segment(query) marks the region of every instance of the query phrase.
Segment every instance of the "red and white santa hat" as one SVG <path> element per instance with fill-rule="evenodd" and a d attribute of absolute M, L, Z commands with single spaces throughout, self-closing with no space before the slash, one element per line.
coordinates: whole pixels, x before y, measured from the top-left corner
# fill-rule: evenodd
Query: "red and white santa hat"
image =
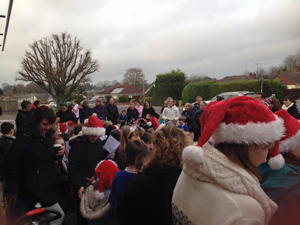
<path fill-rule="evenodd" d="M 95 170 L 95 173 L 96 177 L 99 181 L 98 190 L 95 191 L 95 197 L 100 200 L 104 198 L 104 189 L 112 185 L 115 175 L 119 170 L 116 163 L 111 160 L 102 160 L 97 166 Z"/>
<path fill-rule="evenodd" d="M 76 123 L 72 121 L 67 121 L 66 125 L 68 130 L 69 130 L 75 127 L 76 125 Z"/>
<path fill-rule="evenodd" d="M 98 117 L 94 116 L 90 116 L 87 121 L 86 119 L 85 122 L 84 127 L 82 127 L 82 134 L 86 136 L 92 135 L 95 136 L 104 136 L 105 134 L 105 128 L 103 127 L 103 123 Z"/>
<path fill-rule="evenodd" d="M 284 125 L 286 129 L 284 135 L 285 136 L 280 139 L 279 148 L 279 152 L 282 153 L 286 153 L 294 149 L 300 145 L 300 122 L 289 114 L 286 110 L 282 109 L 274 113 L 276 114 L 276 115 L 284 120 Z"/>
<path fill-rule="evenodd" d="M 214 145 L 220 143 L 224 143 L 244 144 L 248 145 L 255 144 L 267 144 L 275 142 L 279 140 L 283 137 L 284 131 L 283 120 L 273 113 L 258 100 L 247 96 L 239 96 L 241 97 L 231 98 L 224 101 L 219 101 L 211 102 L 206 108 L 200 118 L 201 128 L 201 136 L 199 139 L 197 146 L 189 146 L 188 148 L 199 148 L 209 141 Z M 280 169 L 284 164 L 284 160 L 282 156 L 283 155 L 273 154 L 274 159 L 270 159 L 269 164 L 272 169 Z"/>
<path fill-rule="evenodd" d="M 152 116 L 150 119 L 151 124 L 152 122 L 152 126 L 154 130 L 154 131 L 158 131 L 165 126 L 164 124 L 160 124 L 157 119 L 156 117 Z"/>
<path fill-rule="evenodd" d="M 76 123 L 72 121 L 69 121 L 65 123 L 59 123 L 60 128 L 60 132 L 63 133 L 67 134 L 69 130 L 73 128 L 74 126 L 75 128 Z"/>

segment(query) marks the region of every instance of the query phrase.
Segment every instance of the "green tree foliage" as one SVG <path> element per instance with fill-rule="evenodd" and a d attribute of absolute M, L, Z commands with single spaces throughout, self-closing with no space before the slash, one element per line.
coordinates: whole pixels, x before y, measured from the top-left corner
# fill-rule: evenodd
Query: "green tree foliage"
<path fill-rule="evenodd" d="M 183 89 L 185 85 L 186 78 L 186 74 L 179 69 L 175 70 L 171 68 L 171 71 L 161 74 L 156 75 L 155 88 L 155 94 L 154 94 L 152 99 L 153 105 L 162 105 L 164 101 L 167 97 L 171 97 L 175 99 L 177 101 L 181 99 L 181 94 Z"/>
<path fill-rule="evenodd" d="M 155 92 L 155 86 L 152 86 L 147 94 L 148 97 L 153 97 L 153 96 Z"/>
<path fill-rule="evenodd" d="M 182 93 L 182 98 L 184 102 L 195 102 L 195 97 L 199 95 L 203 97 L 204 100 L 208 100 L 221 93 L 226 92 L 239 91 L 243 91 L 260 92 L 261 84 L 260 80 L 249 80 L 245 81 L 225 82 L 207 82 L 191 83 L 187 85 L 184 89 Z M 268 96 L 275 94 L 279 101 L 282 101 L 283 97 L 283 90 L 287 88 L 276 81 L 265 80 L 263 84 L 263 92 Z"/>
<path fill-rule="evenodd" d="M 4 94 L 3 90 L 0 88 L 0 95 L 3 96 Z"/>
<path fill-rule="evenodd" d="M 15 85 L 13 88 L 13 93 L 16 94 L 18 93 Z"/>
<path fill-rule="evenodd" d="M 118 101 L 121 102 L 129 102 L 129 97 L 126 95 L 123 95 L 119 96 L 119 97 Z"/>

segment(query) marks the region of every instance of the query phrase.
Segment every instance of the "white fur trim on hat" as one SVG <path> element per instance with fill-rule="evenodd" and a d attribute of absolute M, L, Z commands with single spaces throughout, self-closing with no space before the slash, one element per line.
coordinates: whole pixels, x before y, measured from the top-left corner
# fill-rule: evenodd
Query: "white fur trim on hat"
<path fill-rule="evenodd" d="M 163 128 L 165 125 L 164 124 L 160 124 L 159 128 L 158 126 L 157 129 L 154 131 L 156 132 Z"/>
<path fill-rule="evenodd" d="M 279 154 L 274 157 L 270 158 L 268 163 L 271 169 L 274 170 L 278 170 L 282 168 L 285 164 L 285 161 L 282 155 L 280 154 Z"/>
<path fill-rule="evenodd" d="M 147 126 L 151 126 L 153 124 L 151 122 L 147 122 Z"/>
<path fill-rule="evenodd" d="M 285 153 L 290 151 L 294 149 L 300 145 L 300 129 L 295 135 L 283 141 L 280 141 L 279 148 L 279 152 L 281 153 Z"/>
<path fill-rule="evenodd" d="M 102 192 L 100 193 L 97 189 L 95 192 L 95 198 L 99 200 L 102 200 L 104 197 L 104 193 Z"/>
<path fill-rule="evenodd" d="M 198 165 L 203 162 L 204 157 L 203 150 L 202 148 L 197 146 L 192 145 L 185 147 L 183 150 L 182 156 L 184 161 L 185 162 L 191 165 Z"/>
<path fill-rule="evenodd" d="M 248 144 L 246 145 L 255 144 L 266 144 L 274 142 L 278 140 L 284 136 L 285 127 L 284 126 L 284 121 L 275 114 L 276 120 L 271 122 L 265 123 L 266 122 L 261 123 L 261 122 L 256 123 L 250 122 L 244 125 L 238 124 L 232 124 L 221 123 L 213 135 L 212 135 L 210 140 L 214 145 L 223 142 L 241 144 Z"/>
<path fill-rule="evenodd" d="M 88 118 L 86 119 L 84 119 L 84 124 L 87 124 L 89 122 Z"/>
<path fill-rule="evenodd" d="M 87 136 L 92 135 L 97 136 L 101 137 L 99 136 L 104 136 L 105 134 L 105 128 L 95 127 L 82 127 L 82 131 L 83 135 Z"/>

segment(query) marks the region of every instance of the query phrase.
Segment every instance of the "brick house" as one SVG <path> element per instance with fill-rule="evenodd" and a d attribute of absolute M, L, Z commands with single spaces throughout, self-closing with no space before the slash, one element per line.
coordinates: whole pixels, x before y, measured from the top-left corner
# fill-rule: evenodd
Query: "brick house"
<path fill-rule="evenodd" d="M 256 79 L 256 74 L 254 73 L 249 73 L 248 77 L 247 75 L 239 75 L 227 76 L 217 81 L 221 82 L 225 82 L 238 81 L 248 80 L 252 80 Z"/>
<path fill-rule="evenodd" d="M 112 88 L 99 92 L 95 94 L 95 97 L 108 96 L 112 96 L 112 97 L 117 99 L 122 95 L 126 95 L 130 98 L 133 98 L 137 100 L 139 99 L 142 93 L 142 88 L 125 84 L 121 84 L 116 87 Z"/>
<path fill-rule="evenodd" d="M 272 77 L 272 81 L 274 80 L 278 80 L 281 84 L 287 86 L 288 89 L 291 89 L 300 88 L 300 74 L 299 69 L 300 71 L 300 66 L 293 66 L 293 67 L 292 71 L 282 72 L 281 72 L 278 74 L 273 78 Z"/>

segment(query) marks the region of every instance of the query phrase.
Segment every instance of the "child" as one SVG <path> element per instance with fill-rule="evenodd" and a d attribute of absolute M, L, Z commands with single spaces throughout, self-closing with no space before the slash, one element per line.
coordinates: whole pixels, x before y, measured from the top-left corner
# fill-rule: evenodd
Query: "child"
<path fill-rule="evenodd" d="M 114 125 L 111 123 L 113 122 L 108 120 L 103 122 L 103 126 L 105 129 L 110 125 Z"/>
<path fill-rule="evenodd" d="M 151 155 L 152 157 L 152 152 L 144 152 L 146 153 L 142 153 L 137 156 L 135 161 L 136 167 L 135 171 L 136 175 L 143 172 L 144 165 L 145 165 L 149 162 Z"/>
<path fill-rule="evenodd" d="M 84 218 L 88 219 L 88 224 L 106 225 L 107 224 L 117 224 L 117 219 L 108 201 L 109 196 L 111 192 L 110 188 L 112 184 L 114 177 L 119 170 L 115 162 L 111 160 L 102 160 L 97 166 L 95 170 L 95 174 L 96 178 L 95 182 L 86 189 L 81 200 L 80 207 L 81 212 Z"/>
<path fill-rule="evenodd" d="M 3 200 L 4 192 L 4 168 L 3 166 L 4 158 L 12 143 L 13 143 L 14 137 L 13 139 L 14 130 L 14 126 L 13 124 L 8 122 L 5 122 L 1 124 L 1 132 L 3 135 L 0 139 L 0 224 L 5 224 L 4 203 L 4 198 Z"/>
<path fill-rule="evenodd" d="M 160 120 L 158 120 L 160 124 L 164 124 L 165 122 L 166 121 L 162 118 L 162 114 L 160 114 L 159 119 Z"/>
<path fill-rule="evenodd" d="M 141 136 L 141 140 L 145 142 L 144 143 L 148 145 L 150 152 L 153 148 L 152 135 L 149 133 L 145 133 Z"/>
<path fill-rule="evenodd" d="M 129 141 L 125 149 L 126 156 L 129 166 L 117 173 L 114 178 L 109 199 L 109 203 L 111 204 L 115 211 L 118 211 L 118 207 L 123 194 L 124 189 L 126 184 L 135 177 L 135 161 L 138 154 L 149 151 L 148 150 L 148 148 L 146 144 L 142 141 L 138 139 L 134 139 L 136 140 Z"/>
<path fill-rule="evenodd" d="M 146 118 L 147 122 L 150 122 L 151 116 L 149 113 L 146 115 Z"/>
<path fill-rule="evenodd" d="M 186 117 L 184 116 L 180 116 L 179 119 L 179 123 L 178 128 L 182 129 L 187 132 L 189 131 L 189 130 L 186 124 L 185 123 Z"/>
<path fill-rule="evenodd" d="M 136 139 L 140 139 L 140 129 L 139 131 L 138 127 L 133 126 L 129 128 L 131 129 L 130 130 L 128 135 L 128 139 L 129 141 L 132 140 Z"/>
<path fill-rule="evenodd" d="M 125 110 L 122 110 L 122 112 L 119 117 L 120 128 L 125 125 L 127 121 L 127 117 L 126 112 Z"/>

